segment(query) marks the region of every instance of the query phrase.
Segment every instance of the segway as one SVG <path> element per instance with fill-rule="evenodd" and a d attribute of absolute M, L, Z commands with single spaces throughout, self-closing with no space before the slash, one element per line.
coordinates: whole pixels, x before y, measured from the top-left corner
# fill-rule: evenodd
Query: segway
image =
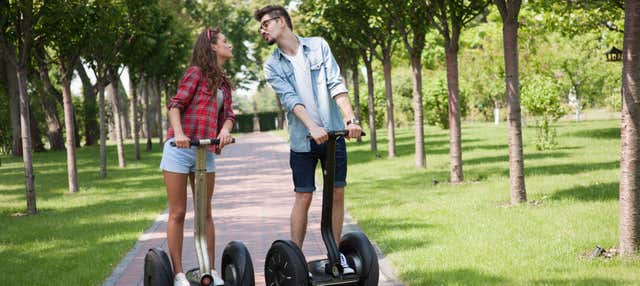
<path fill-rule="evenodd" d="M 267 286 L 347 285 L 364 285 L 368 286 L 378 285 L 379 267 L 376 252 L 366 235 L 361 232 L 351 232 L 342 236 L 339 247 L 336 247 L 332 229 L 332 215 L 334 182 L 336 165 L 335 154 L 337 138 L 348 135 L 348 130 L 328 132 L 329 138 L 327 144 L 325 167 L 323 174 L 323 194 L 321 224 L 321 232 L 324 244 L 327 250 L 328 258 L 307 263 L 301 250 L 292 240 L 277 240 L 272 243 L 265 260 L 265 280 Z M 356 270 L 354 274 L 344 275 L 342 266 L 339 261 L 339 252 L 344 254 L 350 267 Z"/>
<path fill-rule="evenodd" d="M 210 273 L 211 269 L 207 250 L 206 227 L 205 223 L 206 217 L 206 202 L 207 198 L 206 183 L 206 148 L 212 144 L 219 144 L 219 139 L 203 139 L 199 140 L 191 140 L 190 145 L 197 146 L 196 157 L 195 188 L 194 196 L 195 228 L 194 234 L 195 246 L 199 266 L 184 273 L 192 286 L 213 286 L 213 278 Z M 253 266 L 249 251 L 241 241 L 231 241 L 226 246 L 223 252 L 221 266 L 221 274 L 226 286 L 251 286 L 255 285 Z M 145 257 L 144 286 L 172 286 L 174 277 L 169 257 L 161 248 L 151 248 Z M 175 142 L 171 142 L 171 146 L 176 147 Z"/>

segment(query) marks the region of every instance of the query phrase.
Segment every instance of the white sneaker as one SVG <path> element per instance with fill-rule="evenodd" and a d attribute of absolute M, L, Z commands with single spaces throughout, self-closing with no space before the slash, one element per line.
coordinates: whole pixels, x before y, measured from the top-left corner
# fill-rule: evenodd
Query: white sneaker
<path fill-rule="evenodd" d="M 180 272 L 175 275 L 174 282 L 174 286 L 190 286 L 190 284 L 186 277 L 184 273 Z"/>
<path fill-rule="evenodd" d="M 348 265 L 346 257 L 341 253 L 340 254 L 340 263 L 343 269 L 343 275 L 350 275 L 355 273 L 355 270 Z"/>
<path fill-rule="evenodd" d="M 211 270 L 211 274 L 213 278 L 213 284 L 214 286 L 218 286 L 219 285 L 224 286 L 225 282 L 224 281 L 221 277 L 217 272 L 216 270 Z"/>

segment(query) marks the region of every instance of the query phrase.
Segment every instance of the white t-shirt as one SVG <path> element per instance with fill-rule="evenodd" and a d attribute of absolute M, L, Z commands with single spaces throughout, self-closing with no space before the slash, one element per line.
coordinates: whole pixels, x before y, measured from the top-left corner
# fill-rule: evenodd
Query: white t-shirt
<path fill-rule="evenodd" d="M 313 89 L 311 80 L 310 65 L 307 58 L 304 55 L 302 46 L 300 43 L 295 56 L 290 56 L 285 53 L 283 53 L 288 60 L 292 63 L 296 84 L 296 91 L 301 98 L 307 112 L 310 117 L 317 125 L 321 127 L 323 126 L 318 110 L 313 93 Z"/>
<path fill-rule="evenodd" d="M 223 89 L 217 89 L 217 94 L 216 98 L 217 102 L 218 112 L 220 112 L 222 110 L 224 101 L 224 94 L 222 90 Z"/>

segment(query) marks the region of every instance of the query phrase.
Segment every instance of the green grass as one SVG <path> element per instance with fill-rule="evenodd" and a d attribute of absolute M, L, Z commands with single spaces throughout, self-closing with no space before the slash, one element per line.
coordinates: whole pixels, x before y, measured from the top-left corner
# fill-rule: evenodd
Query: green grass
<path fill-rule="evenodd" d="M 465 183 L 454 185 L 446 183 L 449 178 L 448 131 L 430 127 L 426 129 L 427 169 L 414 169 L 412 129 L 398 129 L 396 136 L 397 158 L 386 159 L 386 132 L 380 132 L 378 144 L 382 158 L 378 160 L 370 151 L 368 139 L 360 145 L 352 143 L 349 148 L 349 168 L 347 196 L 347 209 L 371 239 L 377 243 L 394 266 L 400 279 L 411 285 L 637 285 L 640 280 L 638 269 L 640 261 L 616 258 L 588 260 L 584 256 L 598 244 L 610 249 L 618 244 L 618 202 L 620 138 L 619 120 L 558 123 L 559 148 L 548 151 L 536 151 L 534 147 L 535 128 L 523 129 L 526 183 L 528 198 L 542 203 L 509 207 L 508 135 L 506 124 L 465 124 L 462 131 L 463 165 Z M 442 182 L 433 186 L 433 179 Z"/>
<path fill-rule="evenodd" d="M 166 195 L 159 167 L 161 152 L 157 145 L 152 153 L 142 151 L 142 161 L 134 161 L 133 145 L 129 144 L 125 152 L 128 166 L 124 168 L 117 167 L 117 154 L 114 146 L 108 146 L 108 175 L 106 179 L 99 178 L 99 147 L 79 148 L 77 156 L 78 177 L 80 192 L 73 194 L 68 193 L 66 161 L 66 152 L 35 153 L 33 159 L 34 163 L 38 216 L 15 216 L 16 213 L 24 213 L 26 209 L 24 185 L 24 170 L 21 158 L 3 157 L 0 170 L 0 271 L 3 275 L 1 285 L 27 285 L 43 283 L 50 285 L 101 285 L 114 268 L 135 243 L 141 233 L 150 226 L 155 218 L 166 206 Z"/>
<path fill-rule="evenodd" d="M 426 129 L 427 169 L 419 170 L 413 167 L 413 134 L 410 128 L 397 129 L 397 159 L 386 159 L 386 131 L 378 131 L 382 159 L 369 152 L 368 138 L 361 144 L 351 142 L 349 146 L 349 171 L 347 197 L 347 209 L 374 242 L 379 245 L 396 270 L 399 277 L 410 285 L 444 284 L 449 285 L 633 285 L 640 281 L 639 260 L 603 259 L 588 260 L 582 257 L 598 244 L 608 248 L 618 244 L 619 120 L 574 122 L 559 123 L 559 149 L 542 152 L 533 148 L 535 129 L 524 129 L 526 182 L 529 200 L 541 201 L 539 205 L 509 207 L 507 130 L 504 124 L 497 127 L 491 124 L 464 124 L 462 133 L 465 183 L 453 186 L 449 184 L 448 131 L 430 127 Z M 143 152 L 143 161 L 134 162 L 132 146 L 127 144 L 127 168 L 118 168 L 115 147 L 109 146 L 108 179 L 99 179 L 98 147 L 78 149 L 80 193 L 68 194 L 65 157 L 65 152 L 38 153 L 33 156 L 39 213 L 35 216 L 12 216 L 25 210 L 23 166 L 20 158 L 3 157 L 0 169 L 0 273 L 4 273 L 1 285 L 26 285 L 40 280 L 52 285 L 100 285 L 166 204 L 164 187 L 158 167 L 161 155 L 158 147 L 153 153 Z M 442 182 L 433 186 L 432 179 Z"/>

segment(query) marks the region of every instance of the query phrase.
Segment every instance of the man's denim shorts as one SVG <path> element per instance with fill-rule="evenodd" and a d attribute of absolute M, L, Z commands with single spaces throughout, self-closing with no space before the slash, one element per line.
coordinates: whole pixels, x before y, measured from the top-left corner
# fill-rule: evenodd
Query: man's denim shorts
<path fill-rule="evenodd" d="M 319 160 L 324 171 L 326 156 L 326 143 L 320 145 L 316 144 L 314 140 L 311 140 L 310 145 L 311 147 L 310 152 L 300 152 L 290 151 L 290 166 L 292 170 L 295 192 L 312 192 L 316 190 L 315 181 L 315 169 Z M 336 143 L 336 167 L 334 183 L 334 187 L 342 187 L 346 186 L 347 165 L 347 157 L 345 139 L 341 136 Z"/>
<path fill-rule="evenodd" d="M 160 169 L 170 172 L 184 174 L 195 173 L 196 169 L 196 147 L 192 146 L 189 148 L 179 148 L 171 146 L 170 143 L 174 141 L 174 137 L 166 141 L 164 145 L 162 159 L 160 165 Z M 206 161 L 206 173 L 215 173 L 215 158 L 214 154 L 207 150 Z"/>

